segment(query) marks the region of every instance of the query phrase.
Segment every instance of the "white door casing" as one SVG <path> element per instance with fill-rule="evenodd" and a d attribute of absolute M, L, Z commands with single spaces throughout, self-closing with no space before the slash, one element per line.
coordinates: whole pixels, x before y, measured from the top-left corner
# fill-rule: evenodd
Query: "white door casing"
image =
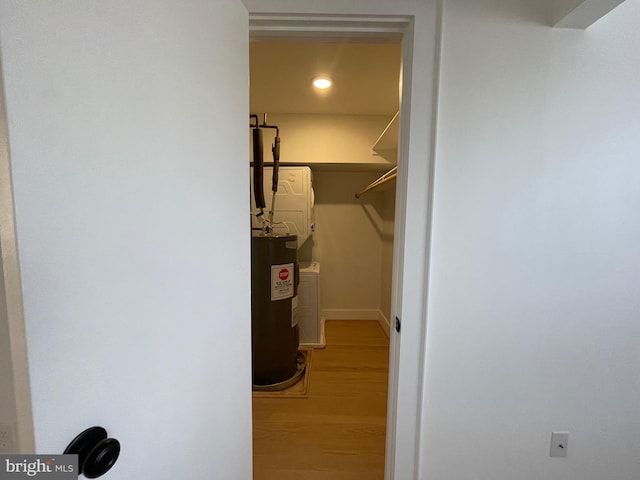
<path fill-rule="evenodd" d="M 426 305 L 430 240 L 436 97 L 441 11 L 440 2 L 385 1 L 327 1 L 320 5 L 310 1 L 297 1 L 295 5 L 279 0 L 243 0 L 250 13 L 253 35 L 259 38 L 300 35 L 304 37 L 325 39 L 351 37 L 368 39 L 401 36 L 403 40 L 403 70 L 401 107 L 401 134 L 399 142 L 399 171 L 396 193 L 396 217 L 394 237 L 394 281 L 392 303 L 392 319 L 397 316 L 402 320 L 402 333 L 391 335 L 389 394 L 385 479 L 418 479 L 420 445 L 419 428 L 423 405 L 422 391 L 426 335 Z"/>

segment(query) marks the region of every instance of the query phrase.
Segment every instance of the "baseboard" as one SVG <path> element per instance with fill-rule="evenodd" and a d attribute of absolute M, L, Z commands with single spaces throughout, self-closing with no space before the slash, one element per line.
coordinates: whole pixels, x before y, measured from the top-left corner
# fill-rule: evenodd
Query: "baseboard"
<path fill-rule="evenodd" d="M 378 321 L 382 329 L 388 338 L 390 338 L 390 322 L 388 318 L 386 317 L 382 311 L 379 311 L 379 314 Z"/>
<path fill-rule="evenodd" d="M 327 320 L 376 320 L 388 338 L 390 337 L 391 322 L 380 309 L 325 309 L 320 312 L 322 316 L 322 338 L 324 343 L 324 321 Z"/>
<path fill-rule="evenodd" d="M 379 320 L 381 311 L 378 309 L 325 309 L 320 311 L 320 315 L 324 317 L 328 320 Z"/>

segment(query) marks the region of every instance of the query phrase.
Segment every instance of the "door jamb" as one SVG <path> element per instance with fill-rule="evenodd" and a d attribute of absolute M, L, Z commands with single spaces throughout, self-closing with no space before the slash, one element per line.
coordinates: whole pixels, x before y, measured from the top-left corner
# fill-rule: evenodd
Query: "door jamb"
<path fill-rule="evenodd" d="M 395 477 L 398 446 L 403 445 L 402 459 L 412 458 L 414 477 L 418 476 L 419 441 L 422 395 L 418 393 L 418 398 L 402 399 L 402 406 L 410 405 L 413 411 L 406 413 L 405 422 L 398 422 L 398 386 L 400 363 L 400 336 L 394 329 L 394 319 L 401 316 L 402 304 L 402 276 L 403 272 L 407 198 L 411 93 L 413 56 L 413 15 L 387 15 L 381 16 L 281 14 L 259 14 L 249 12 L 249 38 L 263 40 L 271 38 L 301 39 L 325 41 L 335 40 L 384 43 L 401 41 L 402 50 L 400 117 L 400 130 L 398 144 L 398 175 L 397 179 L 393 263 L 392 308 L 391 314 L 388 401 L 385 459 L 385 480 L 391 480 Z M 419 384 L 417 392 L 421 392 L 424 358 L 424 338 L 417 338 L 419 355 L 410 365 L 404 364 L 404 368 L 415 368 Z M 405 428 L 406 420 L 410 416 L 415 422 L 412 428 Z"/>
<path fill-rule="evenodd" d="M 0 60 L 0 255 L 0 275 L 4 276 L 4 295 L 6 303 L 6 314 L 8 325 L 13 378 L 4 380 L 9 382 L 13 390 L 15 411 L 11 414 L 15 419 L 15 453 L 35 453 L 34 426 L 29 375 L 20 268 L 17 248 L 11 167 L 9 145 L 9 138 L 3 74 Z"/>

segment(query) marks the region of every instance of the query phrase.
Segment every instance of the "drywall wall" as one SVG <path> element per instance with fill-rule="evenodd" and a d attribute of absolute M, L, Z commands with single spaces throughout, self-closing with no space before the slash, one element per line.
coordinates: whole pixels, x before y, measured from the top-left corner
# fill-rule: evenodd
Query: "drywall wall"
<path fill-rule="evenodd" d="M 37 452 L 58 453 L 81 430 L 100 423 L 123 444 L 110 478 L 153 479 L 251 478 L 250 247 L 246 214 L 248 165 L 226 159 L 247 158 L 248 66 L 247 11 L 238 0 L 194 1 L 53 1 L 0 1 L 0 29 L 16 214 Z"/>
<path fill-rule="evenodd" d="M 640 472 L 640 377 L 637 370 L 640 363 L 640 283 L 639 278 L 640 206 L 640 56 L 640 2 L 628 1 L 585 31 L 558 30 L 546 27 L 544 2 L 533 0 L 447 0 L 445 4 L 435 186 L 433 234 L 420 478 L 435 480 L 466 479 L 519 480 L 630 480 Z M 548 458 L 552 430 L 570 431 L 567 459 Z"/>
<path fill-rule="evenodd" d="M 362 189 L 379 176 L 377 172 L 347 172 L 315 171 L 314 175 L 315 209 L 316 232 L 312 235 L 312 258 L 321 263 L 321 310 L 356 311 L 369 311 L 369 318 L 380 309 L 380 303 L 383 218 L 384 204 L 381 196 L 373 193 L 356 200 L 353 195 Z"/>
<path fill-rule="evenodd" d="M 380 164 L 382 169 L 386 165 L 391 165 L 387 160 L 373 152 L 371 148 L 384 130 L 392 116 L 378 115 L 339 115 L 317 114 L 268 114 L 267 119 L 269 125 L 276 125 L 280 128 L 281 148 L 280 159 L 283 164 L 290 163 L 314 164 L 319 163 L 354 164 Z M 271 151 L 275 130 L 264 130 L 264 158 L 267 162 L 272 161 Z"/>

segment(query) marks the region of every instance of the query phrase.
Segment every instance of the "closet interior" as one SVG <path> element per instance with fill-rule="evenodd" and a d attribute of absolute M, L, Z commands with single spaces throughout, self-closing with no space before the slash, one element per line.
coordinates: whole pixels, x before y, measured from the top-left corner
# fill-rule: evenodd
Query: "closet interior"
<path fill-rule="evenodd" d="M 250 175 L 251 197 L 250 212 L 253 231 L 263 229 L 271 214 L 271 186 L 274 163 L 270 153 L 278 134 L 279 171 L 272 218 L 265 227 L 279 235 L 297 235 L 297 257 L 300 283 L 292 307 L 296 312 L 291 316 L 298 326 L 300 348 L 313 349 L 306 395 L 299 399 L 257 397 L 254 391 L 254 478 L 278 478 L 287 469 L 317 471 L 336 454 L 334 435 L 343 438 L 341 431 L 324 431 L 325 439 L 306 446 L 316 450 L 318 465 L 297 465 L 301 457 L 312 458 L 305 449 L 293 460 L 280 450 L 293 454 L 303 440 L 294 437 L 284 441 L 293 430 L 325 426 L 329 415 L 341 419 L 369 414 L 375 426 L 364 426 L 376 439 L 364 451 L 344 445 L 356 464 L 376 451 L 376 469 L 369 478 L 383 478 L 389 329 L 391 322 L 394 223 L 396 190 L 399 93 L 401 45 L 303 40 L 259 39 L 250 43 L 250 111 L 253 129 L 261 124 L 278 127 L 261 131 L 265 170 L 263 180 Z M 254 184 L 264 180 L 266 208 L 256 209 Z M 347 401 L 352 382 L 358 382 L 365 397 Z M 332 82 L 329 88 L 319 89 L 311 83 L 320 76 Z M 250 137 L 252 160 L 256 146 Z M 305 418 L 306 427 L 294 423 Z M 333 405 L 344 394 L 344 403 Z M 366 382 L 374 382 L 376 393 Z M 312 416 L 321 411 L 322 420 Z M 281 415 L 276 423 L 273 415 Z"/>
<path fill-rule="evenodd" d="M 400 44 L 324 43 L 273 41 L 250 42 L 250 111 L 262 121 L 265 115 L 269 124 L 278 126 L 280 137 L 280 167 L 303 166 L 310 168 L 313 196 L 311 234 L 299 245 L 298 258 L 301 265 L 320 263 L 320 316 L 327 319 L 376 319 L 387 329 L 391 314 L 391 285 L 395 199 L 395 171 L 397 155 L 400 59 Z M 329 76 L 334 83 L 325 93 L 312 88 L 312 80 L 319 75 Z M 267 130 L 264 135 L 265 152 L 272 143 L 276 132 Z M 266 166 L 269 156 L 265 153 Z"/>

